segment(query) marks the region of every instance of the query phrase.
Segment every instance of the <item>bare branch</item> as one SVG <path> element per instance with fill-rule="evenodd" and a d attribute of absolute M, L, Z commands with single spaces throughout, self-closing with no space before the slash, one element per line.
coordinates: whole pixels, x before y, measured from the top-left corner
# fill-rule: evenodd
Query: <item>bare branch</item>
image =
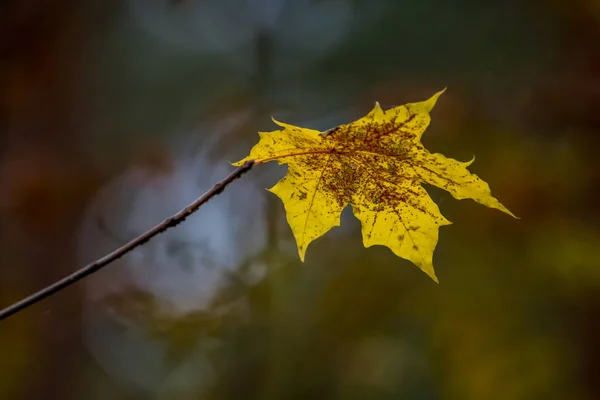
<path fill-rule="evenodd" d="M 4 319 L 24 309 L 61 290 L 95 272 L 118 259 L 168 229 L 176 226 L 196 211 L 213 197 L 221 193 L 228 185 L 248 171 L 254 166 L 254 161 L 252 160 L 246 162 L 231 173 L 203 195 L 180 211 L 134 239 L 110 253 L 85 266 L 71 274 L 49 286 L 1 310 L 0 311 L 0 320 Z"/>

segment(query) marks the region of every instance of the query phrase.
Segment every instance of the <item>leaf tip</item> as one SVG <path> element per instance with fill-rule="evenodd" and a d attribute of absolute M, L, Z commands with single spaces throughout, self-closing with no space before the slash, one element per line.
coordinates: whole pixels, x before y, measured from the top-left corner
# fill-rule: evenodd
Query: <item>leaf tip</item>
<path fill-rule="evenodd" d="M 463 163 L 465 167 L 467 167 L 471 165 L 475 160 L 475 155 L 473 155 L 471 160 Z"/>
<path fill-rule="evenodd" d="M 418 267 L 430 277 L 435 283 L 439 284 L 439 281 L 436 275 L 432 264 L 427 264 L 425 265 L 418 265 Z"/>
<path fill-rule="evenodd" d="M 374 120 L 382 118 L 385 116 L 385 112 L 378 101 L 377 102 L 376 100 L 373 108 L 365 117 Z"/>
<path fill-rule="evenodd" d="M 271 118 L 274 123 L 279 126 L 284 127 L 285 127 L 285 124 L 279 121 L 272 116 Z"/>
<path fill-rule="evenodd" d="M 496 209 L 511 216 L 516 219 L 520 219 L 522 218 L 515 216 L 512 212 L 496 199 L 496 198 L 492 197 L 490 202 L 486 203 L 481 203 L 488 207 Z"/>
<path fill-rule="evenodd" d="M 453 222 L 444 217 L 443 216 L 443 220 L 440 222 L 440 226 L 445 226 L 454 224 L 453 223 Z"/>
<path fill-rule="evenodd" d="M 439 284 L 439 281 L 435 273 L 432 265 L 427 265 L 427 268 L 423 268 L 423 266 L 420 266 L 420 267 L 435 283 Z"/>
<path fill-rule="evenodd" d="M 424 104 L 425 108 L 427 111 L 431 111 L 434 107 L 438 99 L 447 89 L 447 87 L 446 87 L 436 93 L 427 100 L 426 100 Z"/>
<path fill-rule="evenodd" d="M 504 208 L 500 209 L 500 210 L 511 216 L 516 219 L 520 220 L 521 218 L 512 213 L 511 211 L 506 208 L 507 207 L 501 206 Z"/>
<path fill-rule="evenodd" d="M 298 246 L 298 251 L 301 262 L 304 262 L 305 260 L 306 247 L 300 246 Z"/>

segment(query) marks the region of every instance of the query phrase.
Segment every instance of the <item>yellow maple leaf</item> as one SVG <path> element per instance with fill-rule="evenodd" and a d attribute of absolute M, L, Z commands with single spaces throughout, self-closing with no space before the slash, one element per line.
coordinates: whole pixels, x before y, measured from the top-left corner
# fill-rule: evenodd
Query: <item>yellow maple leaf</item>
<path fill-rule="evenodd" d="M 451 223 L 441 213 L 421 184 L 427 183 L 446 190 L 457 199 L 470 198 L 486 206 L 514 215 L 491 195 L 489 185 L 466 169 L 473 162 L 460 162 L 425 149 L 420 140 L 430 121 L 430 112 L 444 89 L 425 101 L 407 104 L 384 111 L 377 102 L 372 112 L 352 123 L 338 126 L 323 132 L 273 121 L 285 129 L 271 132 L 259 132 L 260 140 L 251 150 L 250 155 L 233 165 L 240 165 L 249 159 L 258 164 L 276 160 L 281 164 L 288 163 L 288 173 L 270 191 L 280 197 L 285 207 L 288 222 L 296 239 L 299 255 L 303 262 L 308 245 L 334 227 L 339 226 L 341 213 L 349 203 L 352 207 L 354 215 L 361 221 L 364 246 L 381 245 L 387 246 L 397 255 L 414 263 L 437 282 L 432 263 L 433 253 L 438 240 L 439 227 Z"/>

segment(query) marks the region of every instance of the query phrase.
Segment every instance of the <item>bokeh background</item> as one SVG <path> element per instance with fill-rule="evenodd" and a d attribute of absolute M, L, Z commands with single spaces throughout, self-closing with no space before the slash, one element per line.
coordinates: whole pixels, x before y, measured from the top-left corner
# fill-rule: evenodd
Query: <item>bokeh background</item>
<path fill-rule="evenodd" d="M 435 0 L 5 0 L 0 3 L 0 306 L 5 306 L 57 280 L 130 239 L 187 204 L 231 170 L 229 163 L 243 157 L 258 138 L 257 131 L 274 129 L 270 117 L 322 130 L 367 114 L 376 99 L 385 107 L 423 100 L 447 85 L 423 140 L 430 149 L 461 160 L 477 157 L 471 169 L 490 183 L 494 194 L 521 219 L 516 220 L 470 201 L 457 201 L 441 190 L 427 189 L 453 225 L 442 228 L 434 261 L 440 285 L 384 247 L 362 248 L 358 221 L 346 212 L 341 225 L 310 246 L 305 264 L 299 261 L 280 200 L 264 190 L 285 174 L 285 168 L 267 164 L 250 172 L 183 224 L 80 283 L 0 323 L 0 399 L 600 399 L 600 53 L 600 1 L 592 0 L 557 1 Z"/>

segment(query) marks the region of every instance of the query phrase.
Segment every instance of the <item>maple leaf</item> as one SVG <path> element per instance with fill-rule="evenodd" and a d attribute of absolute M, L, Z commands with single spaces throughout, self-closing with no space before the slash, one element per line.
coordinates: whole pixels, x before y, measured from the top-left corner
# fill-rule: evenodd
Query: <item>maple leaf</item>
<path fill-rule="evenodd" d="M 352 207 L 354 215 L 361 221 L 364 246 L 383 245 L 388 247 L 398 256 L 411 261 L 437 282 L 432 263 L 433 253 L 438 240 L 439 227 L 451 224 L 441 213 L 421 184 L 427 183 L 449 191 L 455 199 L 470 198 L 488 207 L 495 208 L 517 218 L 492 195 L 488 184 L 466 168 L 474 161 L 462 162 L 425 150 L 420 138 L 430 122 L 430 112 L 444 89 L 425 101 L 407 104 L 383 111 L 378 102 L 370 113 L 354 122 L 336 127 L 323 132 L 273 121 L 284 129 L 271 132 L 259 132 L 260 139 L 247 157 L 233 165 L 239 165 L 248 160 L 254 160 L 256 164 L 272 161 L 288 164 L 288 174 L 269 190 L 282 199 L 285 208 L 288 222 L 296 239 L 299 255 L 303 262 L 308 245 L 334 227 L 339 226 L 341 213 L 349 203 Z"/>

